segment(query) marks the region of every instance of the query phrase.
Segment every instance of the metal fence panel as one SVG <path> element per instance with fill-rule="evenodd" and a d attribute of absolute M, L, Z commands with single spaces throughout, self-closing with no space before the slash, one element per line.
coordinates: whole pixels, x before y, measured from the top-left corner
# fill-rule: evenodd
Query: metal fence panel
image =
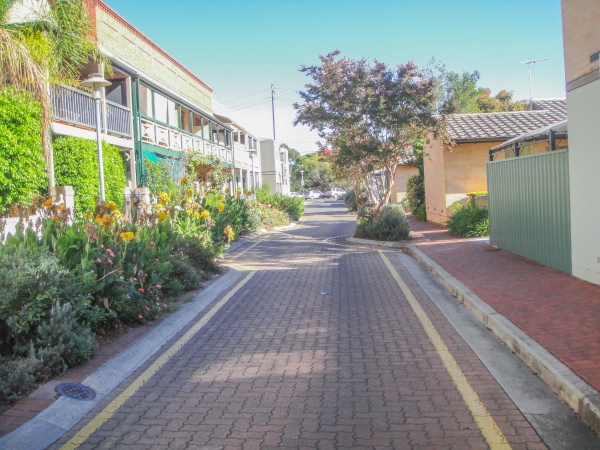
<path fill-rule="evenodd" d="M 488 196 L 488 205 L 490 221 L 490 244 L 565 272 L 571 273 L 571 242 L 568 151 L 564 150 L 491 162 L 487 162 Z"/>

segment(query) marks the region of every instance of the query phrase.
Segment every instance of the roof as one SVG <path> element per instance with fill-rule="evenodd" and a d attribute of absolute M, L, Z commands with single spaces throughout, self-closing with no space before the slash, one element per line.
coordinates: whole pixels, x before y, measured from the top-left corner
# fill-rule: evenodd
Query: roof
<path fill-rule="evenodd" d="M 533 101 L 532 106 L 532 110 L 545 110 L 566 115 L 567 113 L 567 107 L 565 99 L 539 99 Z"/>
<path fill-rule="evenodd" d="M 490 153 L 494 153 L 512 145 L 516 142 L 531 141 L 537 140 L 539 138 L 544 138 L 549 135 L 550 131 L 554 131 L 556 133 L 560 135 L 566 135 L 568 130 L 567 120 L 565 120 L 551 125 L 540 128 L 516 137 L 505 142 L 490 149 Z"/>
<path fill-rule="evenodd" d="M 534 110 L 526 111 L 468 114 L 455 114 L 447 116 L 447 122 L 448 132 L 452 140 L 459 142 L 478 141 L 504 141 L 567 119 L 565 100 L 534 100 L 533 105 Z"/>

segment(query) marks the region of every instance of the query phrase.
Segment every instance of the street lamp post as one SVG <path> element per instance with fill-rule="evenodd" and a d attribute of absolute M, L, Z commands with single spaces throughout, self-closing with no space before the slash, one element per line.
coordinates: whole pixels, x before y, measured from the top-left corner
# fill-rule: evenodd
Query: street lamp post
<path fill-rule="evenodd" d="M 304 197 L 304 177 L 303 179 L 304 170 L 300 170 L 301 176 L 301 180 L 302 194 Z"/>
<path fill-rule="evenodd" d="M 99 172 L 100 195 L 101 201 L 105 201 L 104 177 L 103 166 L 102 144 L 101 139 L 101 111 L 100 107 L 101 99 L 101 88 L 112 85 L 109 81 L 105 80 L 101 73 L 89 74 L 89 77 L 80 84 L 83 86 L 93 88 L 96 120 L 96 132 L 97 148 Z"/>

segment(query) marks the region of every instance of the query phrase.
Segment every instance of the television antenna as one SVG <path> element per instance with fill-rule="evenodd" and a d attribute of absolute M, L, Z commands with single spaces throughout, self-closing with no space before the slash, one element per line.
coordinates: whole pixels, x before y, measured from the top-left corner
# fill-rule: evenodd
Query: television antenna
<path fill-rule="evenodd" d="M 533 101 L 532 82 L 532 72 L 531 74 L 532 69 L 537 63 L 548 60 L 548 58 L 544 58 L 542 59 L 541 59 L 521 61 L 522 64 L 526 64 L 528 67 L 529 76 L 530 90 L 530 108 L 532 108 Z"/>

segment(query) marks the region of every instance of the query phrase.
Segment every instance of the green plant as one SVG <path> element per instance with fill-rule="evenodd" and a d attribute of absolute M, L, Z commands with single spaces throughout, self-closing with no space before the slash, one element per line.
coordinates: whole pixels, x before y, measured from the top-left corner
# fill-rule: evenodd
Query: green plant
<path fill-rule="evenodd" d="M 144 157 L 144 168 L 146 172 L 146 184 L 152 195 L 158 196 L 162 193 L 166 193 L 179 195 L 181 190 L 179 185 L 173 180 L 169 167 L 164 161 L 159 161 L 155 163 Z"/>
<path fill-rule="evenodd" d="M 11 403 L 17 400 L 20 394 L 28 390 L 35 382 L 38 374 L 43 367 L 43 362 L 34 356 L 25 358 L 11 357 L 0 357 L 0 400 Z"/>
<path fill-rule="evenodd" d="M 426 205 L 427 204 L 423 203 L 413 212 L 414 217 L 418 220 L 423 221 L 427 221 Z"/>
<path fill-rule="evenodd" d="M 277 193 L 270 197 L 270 202 L 272 206 L 281 211 L 287 212 L 292 220 L 299 220 L 303 216 L 304 212 L 304 198 L 286 196 L 280 193 Z"/>
<path fill-rule="evenodd" d="M 75 209 L 78 214 L 85 214 L 93 212 L 95 208 L 95 202 L 94 197 L 99 196 L 99 179 L 96 144 L 94 141 L 70 136 L 56 138 L 53 145 L 56 184 L 73 186 L 75 193 Z M 103 152 L 105 191 L 106 200 L 114 202 L 121 208 L 124 202 L 124 189 L 126 185 L 126 180 L 124 163 L 117 147 L 103 142 L 102 146 Z"/>
<path fill-rule="evenodd" d="M 44 155 L 41 138 L 40 106 L 30 93 L 16 91 L 11 87 L 6 87 L 0 94 L 0 213 L 5 213 L 9 206 L 16 204 L 29 204 L 35 195 L 39 195 L 47 185 L 47 177 L 45 168 Z"/>
<path fill-rule="evenodd" d="M 455 235 L 465 237 L 477 237 L 489 235 L 489 220 L 487 208 L 479 208 L 471 198 L 466 205 L 458 204 L 452 207 L 453 214 L 446 224 L 450 232 Z"/>
<path fill-rule="evenodd" d="M 60 373 L 68 367 L 76 365 L 90 358 L 96 350 L 96 344 L 93 333 L 89 327 L 78 323 L 76 310 L 68 302 L 61 305 L 57 302 L 51 308 L 48 320 L 43 322 L 36 330 L 37 337 L 36 342 L 36 356 L 55 373 Z"/>
<path fill-rule="evenodd" d="M 407 240 L 409 237 L 410 228 L 403 209 L 401 205 L 395 204 L 387 204 L 383 206 L 375 217 L 369 213 L 370 208 L 363 208 L 360 210 L 355 233 L 356 237 L 367 238 L 378 240 L 391 241 L 396 241 Z"/>

